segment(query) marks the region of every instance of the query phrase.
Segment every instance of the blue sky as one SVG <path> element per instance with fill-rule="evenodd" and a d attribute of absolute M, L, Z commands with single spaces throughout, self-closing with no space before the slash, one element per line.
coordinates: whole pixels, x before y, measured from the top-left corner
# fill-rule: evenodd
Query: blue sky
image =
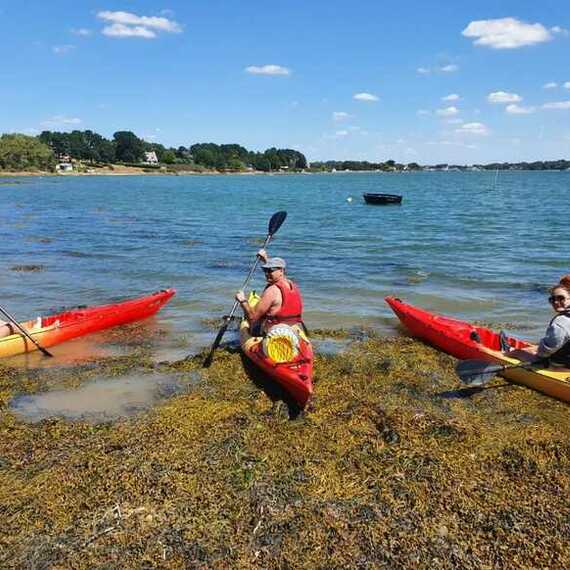
<path fill-rule="evenodd" d="M 570 158 L 570 10 L 567 0 L 488 0 L 468 1 L 447 0 L 382 2 L 378 0 L 277 0 L 273 2 L 222 0 L 110 1 L 32 0 L 0 3 L 0 34 L 3 56 L 0 72 L 0 132 L 36 133 L 45 130 L 91 129 L 109 138 L 117 130 L 133 130 L 138 136 L 170 146 L 189 145 L 198 142 L 238 143 L 257 151 L 273 146 L 299 149 L 311 160 L 339 159 L 415 161 L 424 164 L 535 160 Z"/>

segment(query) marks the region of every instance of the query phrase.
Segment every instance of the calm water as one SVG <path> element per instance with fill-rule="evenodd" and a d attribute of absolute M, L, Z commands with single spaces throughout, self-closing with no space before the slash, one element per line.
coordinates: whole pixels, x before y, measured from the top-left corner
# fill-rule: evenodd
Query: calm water
<path fill-rule="evenodd" d="M 495 172 L 403 174 L 349 174 L 281 176 L 107 177 L 31 178 L 0 186 L 0 303 L 22 319 L 74 304 L 97 304 L 173 286 L 179 293 L 150 326 L 160 326 L 168 332 L 157 349 L 164 358 L 175 358 L 210 343 L 214 334 L 203 322 L 229 312 L 235 291 L 239 288 L 266 233 L 268 220 L 275 211 L 287 209 L 289 216 L 269 248 L 271 253 L 287 258 L 291 276 L 302 285 L 308 328 L 367 326 L 395 334 L 397 322 L 382 299 L 390 293 L 429 309 L 469 319 L 495 323 L 528 339 L 539 335 L 550 316 L 544 289 L 570 270 L 567 203 L 570 184 L 570 172 L 501 172 L 495 187 Z M 402 206 L 365 206 L 361 193 L 373 191 L 404 194 Z M 11 269 L 19 265 L 42 265 L 42 272 L 18 272 Z M 253 282 L 258 290 L 264 285 L 260 273 Z"/>

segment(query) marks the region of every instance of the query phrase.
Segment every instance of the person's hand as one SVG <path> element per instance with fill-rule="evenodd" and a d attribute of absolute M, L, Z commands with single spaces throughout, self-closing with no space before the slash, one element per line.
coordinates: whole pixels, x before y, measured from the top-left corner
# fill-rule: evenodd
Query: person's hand
<path fill-rule="evenodd" d="M 260 249 L 257 254 L 257 256 L 261 259 L 263 263 L 267 262 L 268 257 L 267 253 L 265 249 Z"/>
<path fill-rule="evenodd" d="M 237 292 L 235 296 L 235 299 L 241 304 L 247 300 L 245 295 L 243 291 L 241 290 Z"/>

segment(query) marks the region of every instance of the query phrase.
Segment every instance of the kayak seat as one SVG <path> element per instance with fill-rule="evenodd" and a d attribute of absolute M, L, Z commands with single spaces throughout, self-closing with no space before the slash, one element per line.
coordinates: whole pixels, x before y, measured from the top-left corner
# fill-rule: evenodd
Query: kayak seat
<path fill-rule="evenodd" d="M 478 343 L 481 344 L 481 338 L 479 334 L 476 330 L 472 330 L 469 336 L 469 338 L 473 341 Z"/>

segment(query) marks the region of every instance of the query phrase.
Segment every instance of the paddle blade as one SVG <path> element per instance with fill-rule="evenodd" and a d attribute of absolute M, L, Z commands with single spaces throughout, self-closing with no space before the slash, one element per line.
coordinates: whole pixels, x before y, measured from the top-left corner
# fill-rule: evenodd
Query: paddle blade
<path fill-rule="evenodd" d="M 270 237 L 275 234 L 281 226 L 285 220 L 287 216 L 287 211 L 279 211 L 274 214 L 271 218 L 268 225 L 268 233 Z"/>
<path fill-rule="evenodd" d="M 203 363 L 202 368 L 209 368 L 212 364 L 215 351 L 219 346 L 224 335 L 229 325 L 230 319 L 225 319 L 224 322 L 220 328 L 209 352 L 206 358 Z"/>
<path fill-rule="evenodd" d="M 501 365 L 491 364 L 487 362 L 478 360 L 465 360 L 458 363 L 456 367 L 456 372 L 462 383 L 471 386 L 482 386 L 486 384 L 499 373 L 503 371 L 505 367 Z"/>

